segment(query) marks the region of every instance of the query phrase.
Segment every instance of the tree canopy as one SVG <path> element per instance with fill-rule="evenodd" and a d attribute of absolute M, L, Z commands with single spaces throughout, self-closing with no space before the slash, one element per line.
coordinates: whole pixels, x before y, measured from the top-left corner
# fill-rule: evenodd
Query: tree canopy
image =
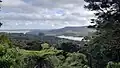
<path fill-rule="evenodd" d="M 88 52 L 92 55 L 93 63 L 95 65 L 94 68 L 104 68 L 109 61 L 120 62 L 120 39 L 119 41 L 120 37 L 120 0 L 83 0 L 88 3 L 87 4 L 86 6 L 85 4 L 85 8 L 89 9 L 91 11 L 95 11 L 95 13 L 94 13 L 96 17 L 96 19 L 91 19 L 92 22 L 90 23 L 95 23 L 95 27 L 97 30 L 97 31 L 94 37 L 89 43 L 88 50 L 89 48 Z"/>
<path fill-rule="evenodd" d="M 85 8 L 86 8 L 92 11 L 96 11 L 95 16 L 98 18 L 96 19 L 92 19 L 92 23 L 96 23 L 96 27 L 99 28 L 105 29 L 103 28 L 108 29 L 114 29 L 119 26 L 120 26 L 120 22 L 119 24 L 120 20 L 120 17 L 119 19 L 120 13 L 120 0 L 84 0 L 88 3 L 90 4 L 86 5 L 85 4 Z M 114 23 L 114 27 L 113 25 Z"/>

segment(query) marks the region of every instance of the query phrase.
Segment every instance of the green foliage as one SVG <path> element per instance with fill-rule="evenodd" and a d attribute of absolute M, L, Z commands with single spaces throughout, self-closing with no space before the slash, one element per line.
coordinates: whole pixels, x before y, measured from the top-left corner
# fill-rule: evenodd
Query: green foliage
<path fill-rule="evenodd" d="M 2 56 L 5 52 L 6 50 L 4 46 L 2 45 L 0 45 L 0 56 Z"/>
<path fill-rule="evenodd" d="M 49 56 L 55 55 L 61 52 L 62 51 L 48 49 L 44 49 L 46 50 L 36 51 L 31 51 L 25 50 L 21 50 L 21 53 L 25 56 L 24 61 L 25 65 L 26 63 L 25 68 L 33 68 L 37 66 L 38 67 L 43 68 L 47 66 L 47 65 L 51 66 L 51 65 L 48 60 L 45 60 L 45 58 L 47 58 Z M 44 66 L 43 67 L 43 65 L 44 65 Z M 52 68 L 53 68 L 53 67 L 52 66 Z"/>
<path fill-rule="evenodd" d="M 105 68 L 107 64 L 109 61 L 120 62 L 120 39 L 119 41 L 120 37 L 120 13 L 119 15 L 120 11 L 120 0 L 86 0 L 84 1 L 88 3 L 89 4 L 85 5 L 85 9 L 86 8 L 92 11 L 96 11 L 95 15 L 96 17 L 96 19 L 91 19 L 92 23 L 96 23 L 95 24 L 94 28 L 95 27 L 97 31 L 95 36 L 91 40 L 88 44 L 86 51 L 87 51 L 86 53 L 91 55 L 91 60 L 90 62 L 93 68 Z"/>
<path fill-rule="evenodd" d="M 7 32 L 6 34 L 9 38 L 13 45 L 18 47 L 22 49 L 31 50 L 39 50 L 37 51 L 41 50 L 41 44 L 46 43 L 46 42 L 50 44 L 49 45 L 53 46 L 51 47 L 59 48 L 60 47 L 62 43 L 71 42 L 76 44 L 80 44 L 84 42 L 75 41 L 64 39 L 59 38 L 52 36 L 48 36 L 44 35 L 46 36 L 41 35 L 41 36 L 29 34 L 17 33 L 10 33 L 8 34 Z M 5 33 L 0 33 L 0 34 L 4 34 Z"/>
<path fill-rule="evenodd" d="M 8 38 L 6 34 L 0 34 L 0 44 L 2 44 L 6 47 L 8 47 L 6 48 L 12 47 L 12 43 L 11 42 Z"/>
<path fill-rule="evenodd" d="M 49 60 L 51 61 L 52 64 L 53 62 L 54 68 L 90 68 L 87 66 L 87 62 L 86 57 L 84 54 L 78 53 L 64 53 L 63 51 L 63 54 L 59 54 L 58 56 L 50 56 L 46 59 Z"/>
<path fill-rule="evenodd" d="M 67 43 L 62 43 L 60 47 L 61 49 L 62 50 L 66 52 L 77 52 L 80 48 L 80 46 L 76 44 L 71 43 L 67 42 L 69 43 L 65 42 Z"/>
<path fill-rule="evenodd" d="M 47 43 L 45 43 L 41 44 L 42 48 L 45 49 L 49 49 L 50 47 L 51 46 Z"/>
<path fill-rule="evenodd" d="M 38 51 L 42 49 L 41 43 L 42 45 L 42 43 L 38 41 L 30 41 L 32 42 L 27 42 L 26 46 L 27 45 L 25 48 L 27 50 L 37 50 Z"/>
<path fill-rule="evenodd" d="M 44 60 L 46 56 L 47 57 L 49 55 L 54 55 L 60 52 L 62 51 L 60 51 L 47 49 L 47 50 L 36 51 L 32 51 L 24 50 L 16 48 L 10 48 L 9 50 L 8 48 L 4 55 L 0 56 L 0 62 L 1 66 L 0 64 L 1 67 L 0 68 L 5 68 L 3 67 L 8 68 L 17 68 L 15 67 L 20 68 L 29 68 L 27 67 L 31 66 L 31 68 L 35 68 L 34 67 L 39 59 L 44 58 L 41 60 Z M 30 65 L 31 64 L 33 65 Z"/>
<path fill-rule="evenodd" d="M 55 50 L 47 49 L 46 50 L 36 51 L 31 51 L 25 50 L 21 50 L 21 53 L 27 56 L 35 56 L 44 57 L 48 55 L 53 55 L 58 53 L 62 51 Z"/>
<path fill-rule="evenodd" d="M 71 43 L 64 43 L 62 46 L 62 47 L 64 51 L 60 50 L 55 49 L 57 48 L 52 47 L 47 43 L 45 43 L 41 44 L 41 42 L 35 41 L 32 40 L 32 41 L 26 44 L 30 46 L 27 50 L 21 49 L 20 49 L 12 44 L 9 40 L 6 35 L 1 35 L 0 38 L 0 68 L 89 68 L 87 64 L 88 61 L 87 60 L 85 55 L 80 53 L 74 53 L 72 52 L 77 52 L 79 47 L 78 45 L 75 45 Z M 22 45 L 20 44 L 16 43 L 19 45 Z M 70 52 L 72 53 L 67 53 Z M 35 49 L 32 49 L 33 48 Z M 69 51 L 66 51 L 67 50 Z M 64 52 L 65 51 L 67 52 Z"/>
<path fill-rule="evenodd" d="M 42 62 L 45 58 L 46 57 L 49 55 L 54 55 L 62 51 L 48 49 L 37 51 L 32 51 L 16 48 L 18 47 L 9 47 L 8 43 L 10 42 L 8 42 L 9 40 L 6 41 L 7 37 L 2 36 L 1 38 L 0 36 L 0 38 L 2 42 L 0 45 L 0 68 L 17 68 L 15 67 L 20 68 L 31 68 L 29 67 L 34 68 L 34 65 L 35 67 L 37 63 L 40 63 L 37 61 L 41 59 Z M 4 44 L 5 43 L 7 44 Z"/>
<path fill-rule="evenodd" d="M 117 63 L 109 62 L 106 68 L 120 68 L 120 63 Z"/>
<path fill-rule="evenodd" d="M 0 68 L 10 68 L 10 67 L 13 68 L 17 68 L 15 67 L 20 68 L 24 65 L 23 62 L 23 58 L 22 54 L 19 53 L 17 49 L 13 48 L 11 49 L 6 49 L 6 53 L 5 51 L 4 55 L 0 56 L 0 62 L 1 66 L 0 64 L 1 67 Z M 5 64 L 4 65 L 4 63 L 5 63 Z M 6 66 L 7 66 L 8 67 L 6 67 Z"/>

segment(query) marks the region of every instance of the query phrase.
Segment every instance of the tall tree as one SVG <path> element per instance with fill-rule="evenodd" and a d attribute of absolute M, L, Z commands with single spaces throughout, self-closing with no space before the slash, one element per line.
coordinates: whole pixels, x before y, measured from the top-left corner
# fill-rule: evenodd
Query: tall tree
<path fill-rule="evenodd" d="M 95 37 L 89 42 L 88 51 L 92 56 L 93 61 L 92 61 L 94 66 L 92 67 L 97 68 L 104 68 L 108 61 L 120 62 L 120 0 L 83 0 L 88 3 L 87 4 L 86 6 L 85 4 L 85 8 L 89 9 L 91 11 L 96 11 L 95 15 L 96 17 L 96 19 L 92 19 L 91 21 L 93 21 L 90 23 L 95 23 L 95 27 L 97 30 Z"/>

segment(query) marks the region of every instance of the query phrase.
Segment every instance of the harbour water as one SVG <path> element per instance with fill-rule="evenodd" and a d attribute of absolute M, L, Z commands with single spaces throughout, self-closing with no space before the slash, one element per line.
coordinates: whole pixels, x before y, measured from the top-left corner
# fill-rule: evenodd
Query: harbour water
<path fill-rule="evenodd" d="M 63 36 L 56 36 L 59 38 L 69 39 L 70 40 L 80 41 L 85 37 L 79 37 L 67 36 L 61 35 Z"/>

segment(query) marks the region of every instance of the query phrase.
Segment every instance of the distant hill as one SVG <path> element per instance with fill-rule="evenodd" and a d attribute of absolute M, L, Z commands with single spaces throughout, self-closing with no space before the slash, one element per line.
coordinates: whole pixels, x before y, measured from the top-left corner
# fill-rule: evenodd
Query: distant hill
<path fill-rule="evenodd" d="M 86 27 L 88 26 L 84 26 L 80 27 L 66 27 L 59 29 L 45 30 L 32 30 L 26 34 L 33 34 L 38 35 L 40 33 L 44 33 L 45 35 L 52 36 L 58 36 L 62 35 L 69 36 L 86 36 L 94 32 L 96 30 L 92 29 Z"/>

